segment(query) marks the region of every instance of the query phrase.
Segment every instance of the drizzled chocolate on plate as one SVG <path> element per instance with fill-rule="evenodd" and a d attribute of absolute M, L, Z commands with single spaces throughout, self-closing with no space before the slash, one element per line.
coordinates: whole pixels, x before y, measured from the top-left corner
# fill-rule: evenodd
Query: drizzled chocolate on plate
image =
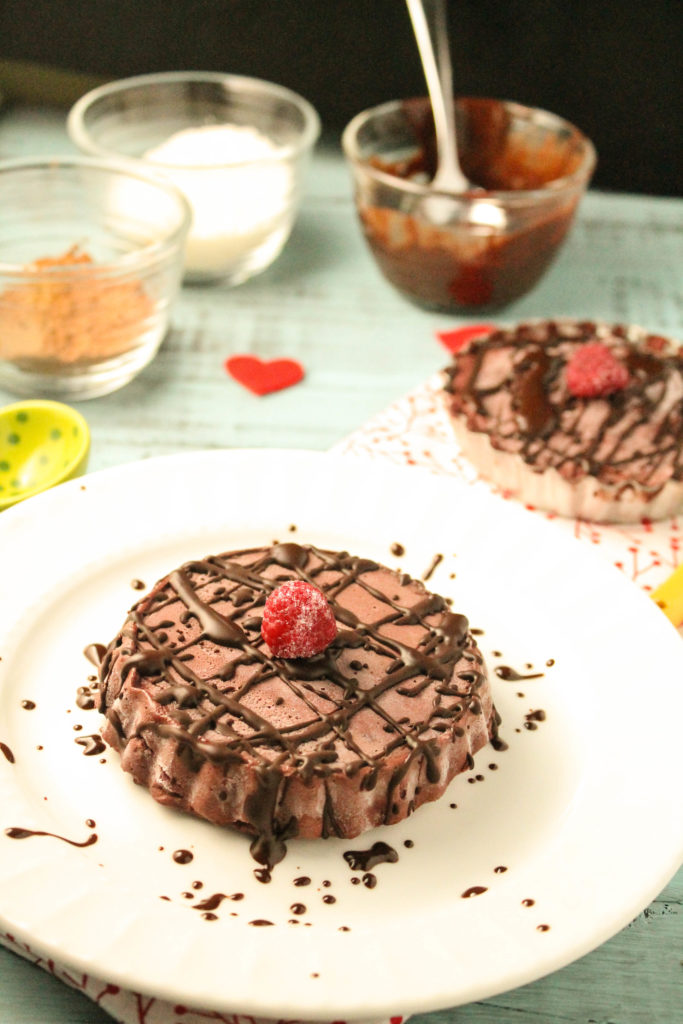
<path fill-rule="evenodd" d="M 370 828 L 402 820 L 421 804 L 440 797 L 455 774 L 471 767 L 473 754 L 497 734 L 497 719 L 483 661 L 466 619 L 418 582 L 367 559 L 293 543 L 231 552 L 186 563 L 163 579 L 132 608 L 121 631 L 107 649 L 100 667 L 100 710 L 106 715 L 103 738 L 121 753 L 121 766 L 159 802 L 253 835 L 250 851 L 257 861 L 269 867 L 283 858 L 287 838 L 353 837 Z M 303 578 L 324 592 L 338 624 L 336 639 L 321 653 L 306 659 L 274 658 L 260 634 L 263 606 L 268 595 L 286 579 Z"/>

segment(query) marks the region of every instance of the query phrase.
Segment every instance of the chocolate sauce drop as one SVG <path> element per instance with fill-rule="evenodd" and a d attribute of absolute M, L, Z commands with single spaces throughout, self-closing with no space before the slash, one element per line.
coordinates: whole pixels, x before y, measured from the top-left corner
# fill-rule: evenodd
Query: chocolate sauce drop
<path fill-rule="evenodd" d="M 391 544 L 390 548 L 391 554 L 397 557 L 402 557 L 405 553 L 405 549 L 403 545 L 397 542 Z"/>
<path fill-rule="evenodd" d="M 132 579 L 130 584 L 133 589 L 137 591 L 144 590 L 145 588 L 145 584 L 142 580 L 136 578 Z"/>
<path fill-rule="evenodd" d="M 290 911 L 297 915 L 301 915 L 306 913 L 307 909 L 306 905 L 300 902 L 296 902 L 290 906 Z"/>
<path fill-rule="evenodd" d="M 308 886 L 311 882 L 310 877 L 306 876 L 299 876 L 293 880 L 293 884 L 298 887 Z"/>
<path fill-rule="evenodd" d="M 15 757 L 12 751 L 8 745 L 0 741 L 0 751 L 11 765 L 15 763 Z"/>
<path fill-rule="evenodd" d="M 377 841 L 368 850 L 351 850 L 344 852 L 343 857 L 352 870 L 366 871 L 381 863 L 394 863 L 399 860 L 397 851 L 385 842 Z"/>
<path fill-rule="evenodd" d="M 78 688 L 76 698 L 76 704 L 79 709 L 84 710 L 92 710 L 95 706 L 95 693 L 98 691 L 96 686 L 82 686 Z"/>
<path fill-rule="evenodd" d="M 546 720 L 546 712 L 540 709 L 528 713 L 525 717 L 524 728 L 531 731 L 538 729 L 538 722 L 542 722 Z"/>
<path fill-rule="evenodd" d="M 487 887 L 481 886 L 472 886 L 463 892 L 461 895 L 462 898 L 470 898 L 474 896 L 477 896 L 487 891 Z"/>
<path fill-rule="evenodd" d="M 545 673 L 521 674 L 509 666 L 502 665 L 494 667 L 495 674 L 501 679 L 505 681 L 515 681 L 542 678 Z"/>
<path fill-rule="evenodd" d="M 501 873 L 505 873 L 508 869 L 507 867 L 503 865 L 499 865 L 494 868 L 494 873 L 501 874 Z"/>
<path fill-rule="evenodd" d="M 87 847 L 92 845 L 97 842 L 98 838 L 97 834 L 93 832 L 85 841 L 79 842 L 57 834 L 45 831 L 32 830 L 16 827 L 5 828 L 4 832 L 9 838 L 21 840 L 32 837 L 42 836 L 55 838 L 75 847 Z"/>
<path fill-rule="evenodd" d="M 546 924 L 539 924 L 536 930 L 540 932 L 546 932 L 550 930 L 550 925 Z"/>
<path fill-rule="evenodd" d="M 531 907 L 535 905 L 535 901 L 534 899 L 526 898 L 521 901 L 523 907 Z"/>
<path fill-rule="evenodd" d="M 366 872 L 362 877 L 362 882 L 365 887 L 369 889 L 374 889 L 377 884 L 377 879 L 373 872 Z"/>
<path fill-rule="evenodd" d="M 85 646 L 83 653 L 86 658 L 94 665 L 99 668 L 99 667 L 106 652 L 106 647 L 100 643 L 93 643 Z"/>
<path fill-rule="evenodd" d="M 268 926 L 273 926 L 274 922 L 264 919 L 256 919 L 249 922 L 251 926 L 259 927 Z"/>
<path fill-rule="evenodd" d="M 173 852 L 172 859 L 177 863 L 182 865 L 190 863 L 194 859 L 194 855 L 191 851 L 184 849 L 180 849 Z"/>
<path fill-rule="evenodd" d="M 75 743 L 83 747 L 83 752 L 84 756 L 92 756 L 100 754 L 106 750 L 106 746 L 98 734 L 89 734 L 91 735 L 79 736 L 74 739 Z"/>
<path fill-rule="evenodd" d="M 325 894 L 322 899 L 322 903 L 329 905 L 336 903 L 336 897 L 330 894 Z"/>
<path fill-rule="evenodd" d="M 263 884 L 267 884 L 271 882 L 272 877 L 270 869 L 267 866 L 262 868 L 254 869 L 254 875 L 258 881 Z"/>
<path fill-rule="evenodd" d="M 26 710 L 32 710 L 36 708 L 35 702 L 31 700 L 26 699 L 21 701 L 21 707 Z"/>

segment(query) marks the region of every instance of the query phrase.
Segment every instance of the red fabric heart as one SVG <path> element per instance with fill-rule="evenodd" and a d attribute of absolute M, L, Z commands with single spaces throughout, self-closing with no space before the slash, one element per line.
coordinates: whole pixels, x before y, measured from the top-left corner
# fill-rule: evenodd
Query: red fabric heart
<path fill-rule="evenodd" d="M 439 340 L 450 352 L 455 353 L 465 346 L 471 339 L 487 335 L 493 332 L 496 328 L 496 325 L 484 323 L 482 324 L 471 325 L 444 332 L 436 332 L 436 335 Z"/>
<path fill-rule="evenodd" d="M 257 395 L 263 395 L 292 386 L 302 380 L 304 376 L 304 370 L 300 363 L 292 359 L 283 358 L 265 361 L 256 356 L 250 355 L 235 355 L 225 360 L 224 366 L 229 375 L 239 383 Z"/>

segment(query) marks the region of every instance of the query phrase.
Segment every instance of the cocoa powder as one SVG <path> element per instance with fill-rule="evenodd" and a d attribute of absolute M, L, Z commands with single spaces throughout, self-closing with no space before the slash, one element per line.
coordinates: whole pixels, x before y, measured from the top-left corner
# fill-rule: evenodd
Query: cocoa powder
<path fill-rule="evenodd" d="M 49 370 L 98 362 L 121 354 L 134 347 L 139 336 L 143 334 L 145 321 L 153 314 L 154 304 L 141 282 L 135 279 L 119 280 L 93 261 L 92 257 L 75 244 L 60 256 L 37 259 L 24 267 L 26 279 L 0 292 L 0 357 L 21 366 Z"/>

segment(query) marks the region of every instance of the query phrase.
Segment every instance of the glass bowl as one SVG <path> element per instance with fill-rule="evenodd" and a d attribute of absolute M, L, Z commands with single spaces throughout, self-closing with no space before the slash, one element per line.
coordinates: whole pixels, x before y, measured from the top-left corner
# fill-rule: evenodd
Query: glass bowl
<path fill-rule="evenodd" d="M 0 162 L 0 387 L 21 395 L 82 400 L 105 394 L 125 385 L 152 360 L 168 330 L 172 304 L 181 282 L 184 243 L 191 216 L 185 197 L 172 185 L 99 161 L 76 157 Z"/>
<path fill-rule="evenodd" d="M 188 196 L 194 214 L 186 251 L 185 278 L 191 282 L 219 281 L 233 286 L 266 269 L 277 258 L 289 236 L 297 214 L 307 162 L 321 130 L 317 113 L 307 101 L 287 88 L 257 79 L 220 73 L 187 71 L 145 75 L 116 81 L 98 88 L 81 97 L 68 113 L 67 126 L 72 141 L 84 152 L 101 157 L 122 158 L 139 169 L 166 175 Z"/>
<path fill-rule="evenodd" d="M 357 114 L 343 131 L 342 146 L 353 177 L 356 206 L 365 237 L 383 275 L 405 297 L 424 308 L 460 314 L 500 309 L 529 291 L 547 270 L 568 232 L 578 204 L 594 170 L 596 155 L 592 143 L 574 125 L 548 112 L 511 102 L 482 98 L 459 98 L 454 101 L 460 163 L 472 188 L 465 193 L 438 193 L 429 186 L 436 168 L 436 150 L 431 106 L 427 97 L 387 103 Z"/>

